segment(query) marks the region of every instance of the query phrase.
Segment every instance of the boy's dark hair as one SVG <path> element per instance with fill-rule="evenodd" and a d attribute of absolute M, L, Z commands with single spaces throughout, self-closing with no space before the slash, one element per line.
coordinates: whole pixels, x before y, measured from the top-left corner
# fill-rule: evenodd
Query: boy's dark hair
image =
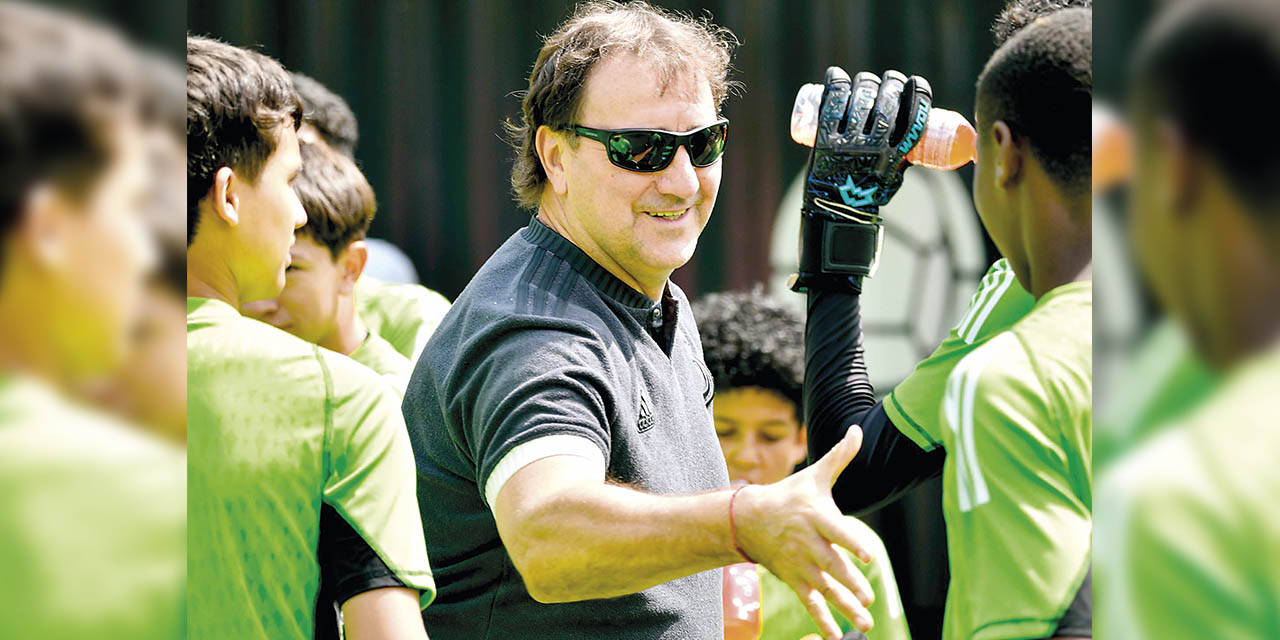
<path fill-rule="evenodd" d="M 0 4 L 0 238 L 6 235 L 17 222 L 25 199 L 38 183 L 48 183 L 74 198 L 84 196 L 115 152 L 112 131 L 123 114 L 137 115 L 137 56 L 130 46 L 116 33 L 77 17 L 45 8 L 8 2 Z"/>
<path fill-rule="evenodd" d="M 804 320 L 799 314 L 766 296 L 760 288 L 747 292 L 709 293 L 693 305 L 694 315 L 702 343 L 704 358 L 714 380 L 717 391 L 746 387 L 757 387 L 777 392 L 795 404 L 798 420 L 802 420 L 804 365 Z"/>
<path fill-rule="evenodd" d="M 1069 195 L 1088 193 L 1091 178 L 1092 38 L 1092 14 L 1090 9 L 1072 8 L 1059 10 L 1039 18 L 1015 33 L 991 56 L 977 82 L 978 117 L 984 127 L 1000 119 L 1008 125 L 1015 137 L 1026 138 L 1032 152 L 1052 179 Z"/>
<path fill-rule="evenodd" d="M 300 148 L 301 170 L 293 182 L 293 188 L 307 214 L 307 223 L 297 231 L 307 235 L 328 248 L 335 261 L 351 242 L 364 238 L 376 211 L 376 201 L 373 190 L 362 173 L 349 157 L 318 144 L 302 144 Z"/>
<path fill-rule="evenodd" d="M 1280 6 L 1271 0 L 1224 0 L 1212 2 L 1190 1 L 1175 5 L 1161 15 L 1142 40 L 1135 57 L 1132 87 L 1136 109 L 1141 114 L 1137 127 L 1139 134 L 1165 117 L 1181 132 L 1192 148 L 1211 157 L 1235 190 L 1257 215 L 1280 221 L 1280 156 L 1271 152 L 1280 141 L 1280 128 L 1265 124 L 1270 110 L 1264 88 L 1280 86 Z"/>
<path fill-rule="evenodd" d="M 356 117 L 345 100 L 314 79 L 299 72 L 291 72 L 291 78 L 303 107 L 303 120 L 316 129 L 322 139 L 331 147 L 349 157 L 353 157 L 358 140 L 358 129 Z"/>
<path fill-rule="evenodd" d="M 690 76 L 709 84 L 717 112 L 727 96 L 738 84 L 728 79 L 732 51 L 738 42 L 731 32 L 710 22 L 707 18 L 698 19 L 637 0 L 626 4 L 610 0 L 590 0 L 577 5 L 572 16 L 546 38 L 531 71 L 527 92 L 523 92 L 521 120 L 505 123 L 509 140 L 516 152 L 512 170 L 511 183 L 518 203 L 524 208 L 537 210 L 547 177 L 534 146 L 538 127 L 545 125 L 561 131 L 575 124 L 586 82 L 596 63 L 612 53 L 630 52 L 653 64 L 665 86 L 679 77 Z"/>
<path fill-rule="evenodd" d="M 1080 8 L 1091 9 L 1093 0 L 1010 0 L 993 23 L 991 29 L 996 46 L 1000 46 L 1009 39 L 1012 35 L 1037 19 L 1066 8 Z"/>
<path fill-rule="evenodd" d="M 204 198 L 212 186 L 216 172 L 223 167 L 230 167 L 243 179 L 254 181 L 277 146 L 277 129 L 283 125 L 297 127 L 300 122 L 301 106 L 288 75 L 278 62 L 262 54 L 200 36 L 187 36 L 187 92 L 186 115 L 187 157 L 187 243 L 189 247 L 196 233 L 199 220 L 199 201 Z"/>

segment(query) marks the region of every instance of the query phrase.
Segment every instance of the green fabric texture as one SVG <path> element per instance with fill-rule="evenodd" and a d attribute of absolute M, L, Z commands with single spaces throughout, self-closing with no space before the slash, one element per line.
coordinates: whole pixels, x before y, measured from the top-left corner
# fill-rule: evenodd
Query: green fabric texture
<path fill-rule="evenodd" d="M 887 416 L 902 433 L 926 450 L 931 450 L 943 441 L 936 419 L 948 376 L 959 361 L 992 337 L 1009 328 L 1033 308 L 1035 300 L 1017 281 L 1006 259 L 1002 258 L 990 265 L 962 318 L 929 357 L 922 361 L 906 379 L 894 388 L 883 403 Z"/>
<path fill-rule="evenodd" d="M 1099 476 L 1096 626 L 1100 638 L 1179 640 L 1185 639 L 1246 640 L 1280 637 L 1280 463 L 1280 421 L 1276 418 L 1275 396 L 1280 387 L 1280 350 L 1273 349 L 1226 375 L 1217 391 L 1193 412 L 1176 421 Z"/>
<path fill-rule="evenodd" d="M 186 458 L 181 448 L 98 413 L 75 406 L 38 381 L 0 376 L 0 575 L 0 637 L 54 640 L 93 638 L 103 640 L 186 638 Z"/>
<path fill-rule="evenodd" d="M 451 306 L 450 302 L 442 295 L 421 285 L 383 282 L 368 276 L 362 276 L 356 284 L 356 307 L 357 313 L 368 329 L 387 340 L 398 352 L 409 360 L 411 366 L 415 363 L 427 341 Z"/>
<path fill-rule="evenodd" d="M 1187 414 L 1213 393 L 1217 385 L 1216 376 L 1193 351 L 1185 335 L 1176 323 L 1166 318 L 1155 325 L 1145 336 L 1135 351 L 1131 362 L 1110 392 L 1117 399 L 1105 416 L 1099 416 L 1095 428 L 1094 463 L 1101 471 L 1118 456 L 1131 451 L 1148 437 L 1162 428 L 1174 424 L 1174 419 Z"/>
<path fill-rule="evenodd" d="M 263 323 L 240 316 L 234 308 L 218 300 L 188 298 L 188 541 L 189 613 L 192 638 L 311 639 L 318 582 L 316 549 L 321 501 L 334 506 L 406 585 L 421 590 L 423 607 L 435 596 L 417 504 L 413 456 L 396 395 L 377 374 L 348 358 L 303 341 Z"/>
<path fill-rule="evenodd" d="M 1043 295 L 1031 311 L 1007 331 L 994 337 L 960 361 L 948 377 L 938 422 L 942 428 L 942 443 L 948 453 L 944 466 L 943 499 L 951 574 L 943 630 L 944 640 L 1035 638 L 1051 637 L 1087 572 L 1091 557 L 1092 341 L 1092 283 L 1087 281 L 1063 285 Z"/>
<path fill-rule="evenodd" d="M 869 526 L 850 516 L 847 521 L 862 532 L 860 538 L 875 545 L 869 548 L 873 559 L 868 565 L 863 565 L 842 549 L 841 550 L 867 578 L 876 600 L 868 609 L 875 625 L 866 635 L 869 640 L 910 640 L 910 635 L 893 569 L 888 555 L 879 536 Z M 798 597 L 789 586 L 762 566 L 756 565 L 760 576 L 762 630 L 758 640 L 797 640 L 809 634 L 821 632 Z M 845 633 L 853 628 L 852 624 L 834 608 L 829 608 Z"/>
<path fill-rule="evenodd" d="M 397 351 L 390 343 L 376 333 L 371 331 L 366 339 L 349 357 L 377 373 L 403 398 L 410 377 L 412 373 L 412 367 L 408 359 Z"/>

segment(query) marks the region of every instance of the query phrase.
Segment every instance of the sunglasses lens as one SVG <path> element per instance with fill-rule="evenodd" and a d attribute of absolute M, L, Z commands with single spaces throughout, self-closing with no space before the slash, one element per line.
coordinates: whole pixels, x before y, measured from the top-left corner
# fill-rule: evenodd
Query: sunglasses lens
<path fill-rule="evenodd" d="M 620 168 L 641 172 L 654 172 L 664 170 L 674 157 L 677 149 L 678 136 L 665 131 L 616 131 L 609 136 L 607 147 L 610 161 Z M 692 164 L 697 167 L 708 166 L 718 160 L 724 150 L 727 134 L 727 123 L 721 122 L 690 134 L 684 139 Z"/>
<path fill-rule="evenodd" d="M 719 123 L 691 134 L 688 143 L 688 148 L 692 164 L 697 167 L 705 167 L 715 162 L 723 152 L 726 140 L 727 128 L 727 123 Z"/>
<path fill-rule="evenodd" d="M 670 135 L 659 132 L 644 132 L 638 131 L 614 133 L 610 138 L 609 147 L 611 161 L 617 166 L 634 171 L 656 171 L 666 166 L 672 156 L 672 141 Z"/>

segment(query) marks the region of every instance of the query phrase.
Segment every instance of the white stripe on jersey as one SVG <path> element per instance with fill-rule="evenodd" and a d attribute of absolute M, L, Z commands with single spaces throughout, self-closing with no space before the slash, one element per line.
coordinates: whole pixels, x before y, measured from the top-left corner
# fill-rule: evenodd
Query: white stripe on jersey
<path fill-rule="evenodd" d="M 979 465 L 976 453 L 974 429 L 974 409 L 977 387 L 983 371 L 995 353 L 1005 341 L 1015 339 L 1012 333 L 1006 331 L 993 338 L 990 342 L 962 359 L 948 377 L 944 402 L 945 417 L 955 436 L 956 444 L 948 454 L 956 456 L 956 485 L 958 489 L 958 504 L 961 511 L 966 512 L 990 501 L 989 491 Z"/>
<path fill-rule="evenodd" d="M 999 277 L 997 286 L 991 297 L 982 311 L 977 317 L 965 337 L 965 343 L 972 344 L 976 338 L 983 324 L 992 311 L 998 304 L 1013 282 L 1016 278 L 1014 272 L 1010 269 L 1001 273 Z"/>

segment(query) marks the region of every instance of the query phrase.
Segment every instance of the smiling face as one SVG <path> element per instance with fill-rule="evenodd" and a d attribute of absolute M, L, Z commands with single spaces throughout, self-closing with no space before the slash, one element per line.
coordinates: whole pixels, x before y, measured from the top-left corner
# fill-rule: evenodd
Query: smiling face
<path fill-rule="evenodd" d="M 601 142 L 578 137 L 576 147 L 563 144 L 565 234 L 597 262 L 632 286 L 639 284 L 642 292 L 660 291 L 669 275 L 692 257 L 699 236 L 711 215 L 721 179 L 722 161 L 700 169 L 692 166 L 687 148 L 679 148 L 669 166 L 660 172 L 638 173 L 612 165 Z M 684 133 L 710 125 L 719 120 L 709 83 L 690 75 L 680 75 L 664 88 L 655 69 L 637 57 L 629 53 L 611 55 L 599 61 L 588 76 L 576 124 L 597 129 L 651 128 Z"/>
<path fill-rule="evenodd" d="M 758 387 L 741 387 L 716 392 L 713 406 L 715 428 L 727 463 L 730 479 L 733 483 L 766 484 L 776 482 L 790 475 L 795 466 L 806 458 L 806 441 L 804 429 L 797 419 L 795 404 L 778 392 Z"/>

